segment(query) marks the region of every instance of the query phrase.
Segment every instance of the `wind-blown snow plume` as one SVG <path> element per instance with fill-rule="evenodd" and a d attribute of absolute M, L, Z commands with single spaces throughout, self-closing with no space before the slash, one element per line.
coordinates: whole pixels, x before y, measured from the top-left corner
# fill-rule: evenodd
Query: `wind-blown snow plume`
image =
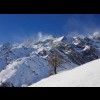
<path fill-rule="evenodd" d="M 38 32 L 38 41 L 42 41 L 48 39 L 52 39 L 54 37 L 52 35 L 46 34 L 41 33 L 43 32 Z"/>
<path fill-rule="evenodd" d="M 97 38 L 100 37 L 100 32 L 98 31 L 99 32 L 94 32 L 93 35 L 93 37 Z"/>

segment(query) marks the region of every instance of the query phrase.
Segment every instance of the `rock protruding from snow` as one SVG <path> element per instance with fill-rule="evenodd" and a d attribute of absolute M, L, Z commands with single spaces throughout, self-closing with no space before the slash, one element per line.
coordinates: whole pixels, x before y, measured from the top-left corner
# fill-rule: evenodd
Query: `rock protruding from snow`
<path fill-rule="evenodd" d="M 79 38 L 77 37 L 73 37 L 73 44 L 76 45 L 80 44 L 81 42 Z"/>
<path fill-rule="evenodd" d="M 84 47 L 83 51 L 90 50 L 90 46 L 86 45 L 85 44 L 85 49 Z"/>

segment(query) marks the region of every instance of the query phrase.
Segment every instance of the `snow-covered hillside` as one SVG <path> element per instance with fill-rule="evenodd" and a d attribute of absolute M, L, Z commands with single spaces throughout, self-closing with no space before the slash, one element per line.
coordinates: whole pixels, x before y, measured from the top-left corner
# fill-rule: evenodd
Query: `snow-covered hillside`
<path fill-rule="evenodd" d="M 38 81 L 41 79 L 46 77 L 49 76 L 50 72 L 49 74 L 50 65 L 49 67 L 47 60 L 46 62 L 44 59 L 37 56 L 31 56 L 33 57 L 28 57 L 20 59 L 19 59 L 15 61 L 11 64 L 8 65 L 5 70 L 3 70 L 0 74 L 0 81 L 3 82 L 8 82 L 13 83 L 14 86 L 19 86 L 19 87 L 23 85 L 27 85 L 26 84 L 28 85 Z"/>
<path fill-rule="evenodd" d="M 51 76 L 48 78 L 46 78 L 42 80 L 41 81 L 36 83 L 36 84 L 31 85 L 30 87 L 100 87 L 100 59 L 93 61 L 78 67 L 68 71 L 65 71 L 56 75 Z"/>

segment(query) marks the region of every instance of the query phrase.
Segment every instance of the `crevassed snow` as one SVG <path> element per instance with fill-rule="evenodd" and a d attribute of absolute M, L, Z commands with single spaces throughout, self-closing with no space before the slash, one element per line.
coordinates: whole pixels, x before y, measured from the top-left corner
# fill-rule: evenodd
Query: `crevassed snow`
<path fill-rule="evenodd" d="M 56 75 L 50 76 L 52 77 L 46 78 L 44 79 L 39 82 L 36 83 L 30 86 L 31 87 L 100 87 L 100 59 L 93 61 L 78 67 L 73 69 L 74 70 L 65 71 Z"/>

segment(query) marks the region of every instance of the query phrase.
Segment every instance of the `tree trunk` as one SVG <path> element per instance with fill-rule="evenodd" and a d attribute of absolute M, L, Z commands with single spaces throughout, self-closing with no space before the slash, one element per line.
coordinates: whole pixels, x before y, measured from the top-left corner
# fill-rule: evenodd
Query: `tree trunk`
<path fill-rule="evenodd" d="M 57 74 L 56 67 L 54 67 L 54 73 Z"/>

